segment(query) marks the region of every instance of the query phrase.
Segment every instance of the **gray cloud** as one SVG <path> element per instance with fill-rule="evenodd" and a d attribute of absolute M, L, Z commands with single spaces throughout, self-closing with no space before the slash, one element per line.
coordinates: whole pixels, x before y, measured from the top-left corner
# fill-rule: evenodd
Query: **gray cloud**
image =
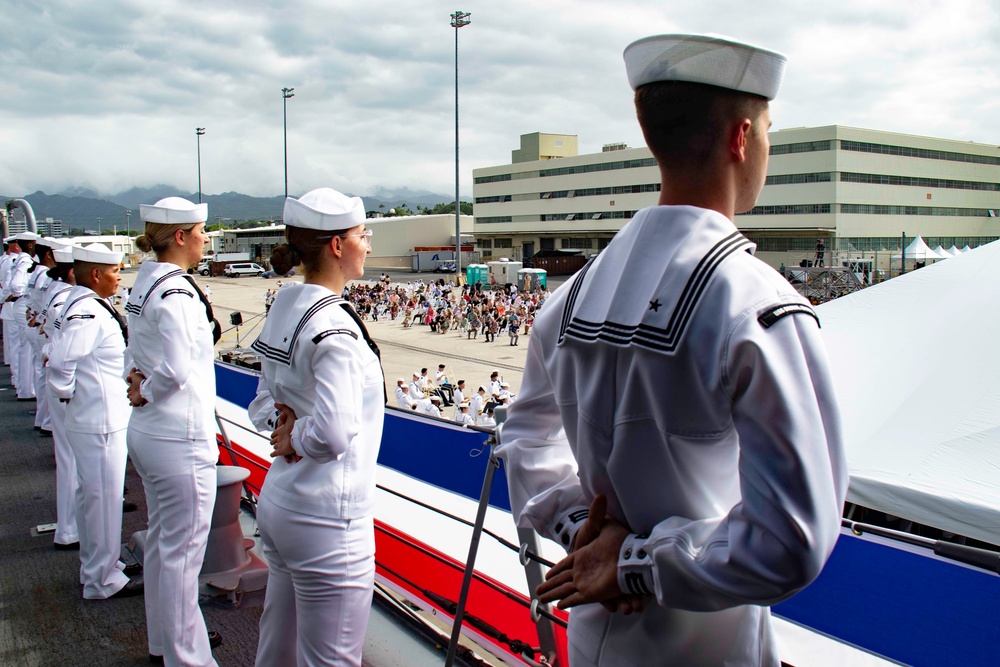
<path fill-rule="evenodd" d="M 240 191 L 265 197 L 283 191 L 281 86 L 295 87 L 296 96 L 288 101 L 290 189 L 298 193 L 324 184 L 364 195 L 379 185 L 452 192 L 454 174 L 454 30 L 449 27 L 452 2 L 403 3 L 313 0 L 282 1 L 104 0 L 100 3 L 53 0 L 47 3 L 5 2 L 6 46 L 0 53 L 6 96 L 0 110 L 0 193 L 15 194 L 80 186 L 108 192 L 165 182 L 194 191 L 197 182 L 194 127 L 208 128 L 201 147 L 205 192 Z M 946 6 L 928 1 L 805 3 L 788 0 L 751 5 L 733 0 L 690 2 L 552 0 L 543 4 L 517 0 L 467 4 L 473 23 L 459 32 L 460 64 L 462 191 L 471 194 L 471 169 L 506 162 L 521 133 L 540 131 L 578 134 L 583 152 L 617 140 L 641 146 L 620 52 L 633 39 L 658 32 L 695 31 L 728 34 L 787 52 L 790 58 L 785 84 L 772 114 L 777 128 L 835 123 L 998 144 L 998 10 L 994 0 L 956 0 Z"/>

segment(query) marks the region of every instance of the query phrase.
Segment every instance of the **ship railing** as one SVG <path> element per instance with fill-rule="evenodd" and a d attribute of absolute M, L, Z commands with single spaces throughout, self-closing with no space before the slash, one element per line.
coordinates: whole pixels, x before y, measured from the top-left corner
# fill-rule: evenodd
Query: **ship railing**
<path fill-rule="evenodd" d="M 452 632 L 448 642 L 449 649 L 445 665 L 449 667 L 453 666 L 460 643 L 459 639 L 464 624 L 498 642 L 507 644 L 511 651 L 531 667 L 547 667 L 556 663 L 557 647 L 555 626 L 567 627 L 565 620 L 554 614 L 549 605 L 541 603 L 532 595 L 528 610 L 537 632 L 539 646 L 532 646 L 522 641 L 510 638 L 473 617 L 467 618 L 465 612 L 475 571 L 475 564 L 481 538 L 485 534 L 516 553 L 525 571 L 529 591 L 534 591 L 544 578 L 544 568 L 551 568 L 554 564 L 541 556 L 541 539 L 536 531 L 522 528 L 517 529 L 519 544 L 514 544 L 497 534 L 485 528 L 485 518 L 493 483 L 500 464 L 494 450 L 498 444 L 506 409 L 499 406 L 494 413 L 499 425 L 496 429 L 478 426 L 466 426 L 471 430 L 483 433 L 489 454 L 475 521 L 473 522 L 379 484 L 377 488 L 473 529 L 468 555 L 464 565 L 463 578 L 459 599 L 453 603 L 441 598 L 442 605 L 454 609 Z M 221 416 L 216 410 L 215 416 L 223 446 L 234 464 L 239 461 L 265 469 L 260 463 L 237 454 L 228 433 L 227 425 L 240 430 L 248 436 L 266 440 L 262 434 L 239 423 Z M 243 485 L 246 499 L 254 509 L 258 489 L 253 489 L 245 479 Z M 478 576 L 476 581 L 495 588 L 495 584 Z"/>

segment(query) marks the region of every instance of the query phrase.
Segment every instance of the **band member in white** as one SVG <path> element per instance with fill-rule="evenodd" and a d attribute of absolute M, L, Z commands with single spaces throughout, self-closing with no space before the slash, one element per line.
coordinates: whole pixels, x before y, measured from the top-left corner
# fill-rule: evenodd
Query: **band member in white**
<path fill-rule="evenodd" d="M 817 577 L 838 539 L 847 479 L 838 408 L 815 313 L 779 274 L 752 256 L 753 246 L 733 225 L 733 215 L 751 210 L 765 181 L 769 150 L 769 100 L 775 96 L 784 70 L 785 56 L 724 38 L 694 35 L 664 35 L 639 40 L 626 49 L 625 58 L 640 125 L 661 172 L 660 205 L 639 211 L 608 246 L 549 299 L 533 329 L 519 398 L 511 407 L 499 453 L 507 459 L 513 513 L 520 526 L 531 526 L 564 545 L 570 554 L 551 569 L 537 592 L 539 600 L 572 609 L 568 633 L 571 665 L 777 666 L 780 662 L 767 608 L 796 593 Z"/>
<path fill-rule="evenodd" d="M 121 552 L 122 500 L 126 461 L 125 431 L 130 411 L 124 392 L 123 375 L 125 340 L 124 322 L 106 299 L 115 293 L 120 282 L 119 265 L 122 255 L 97 242 L 83 248 L 73 248 L 74 268 L 77 284 L 70 292 L 56 325 L 61 332 L 48 361 L 48 381 L 55 397 L 66 404 L 66 431 L 76 461 L 79 486 L 77 520 L 80 537 L 81 579 L 84 599 L 101 599 L 142 594 L 142 582 L 129 579 L 122 571 L 119 557 Z"/>
<path fill-rule="evenodd" d="M 44 304 L 38 316 L 38 335 L 43 338 L 41 356 L 53 438 L 56 463 L 56 493 L 57 525 L 54 535 L 54 549 L 61 550 L 79 548 L 76 494 L 79 486 L 76 461 L 72 448 L 69 443 L 65 424 L 66 404 L 60 401 L 47 381 L 49 372 L 48 359 L 61 331 L 55 327 L 55 323 L 75 283 L 72 247 L 58 248 L 53 253 L 56 266 L 49 271 L 53 280 L 45 290 Z"/>
<path fill-rule="evenodd" d="M 257 667 L 282 667 L 286 665 L 360 665 L 374 583 L 374 512 L 376 462 L 381 440 L 386 394 L 378 353 L 357 313 L 340 297 L 348 281 L 363 276 L 365 257 L 372 251 L 362 200 L 328 189 L 321 189 L 285 201 L 284 216 L 288 244 L 276 248 L 271 262 L 279 275 L 300 264 L 304 267 L 305 283 L 280 289 L 254 349 L 262 354 L 262 378 L 248 415 L 260 431 L 270 431 L 274 458 L 258 500 L 258 524 L 270 570 L 256 661 Z"/>
<path fill-rule="evenodd" d="M 143 481 L 147 501 L 149 525 L 144 562 L 148 648 L 153 662 L 162 656 L 164 664 L 200 667 L 216 664 L 211 653 L 212 644 L 198 602 L 198 578 L 203 562 L 216 493 L 216 465 L 218 458 L 214 421 L 215 389 L 213 324 L 210 320 L 210 307 L 186 272 L 200 261 L 206 241 L 207 206 L 172 197 L 139 208 L 146 232 L 135 240 L 139 250 L 156 253 L 156 261 L 147 260 L 142 264 L 125 309 L 129 319 L 130 338 L 126 368 L 132 414 L 128 427 L 128 452 Z"/>

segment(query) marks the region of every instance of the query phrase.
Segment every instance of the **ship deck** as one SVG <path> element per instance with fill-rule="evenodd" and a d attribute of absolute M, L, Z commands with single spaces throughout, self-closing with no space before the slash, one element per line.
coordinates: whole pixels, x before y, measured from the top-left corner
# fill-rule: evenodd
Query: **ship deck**
<path fill-rule="evenodd" d="M 79 578 L 79 551 L 54 551 L 51 533 L 38 535 L 33 528 L 55 521 L 55 466 L 52 440 L 33 429 L 34 402 L 18 402 L 9 383 L 9 368 L 0 364 L 0 562 L 0 665 L 15 667 L 69 667 L 99 664 L 103 667 L 148 664 L 143 597 L 95 601 L 82 600 Z M 443 665 L 446 649 L 437 642 L 429 641 L 394 614 L 390 607 L 377 603 L 373 605 L 364 654 L 364 664 L 373 667 Z M 254 663 L 263 593 L 246 594 L 237 607 L 223 600 L 203 601 L 202 608 L 208 627 L 223 634 L 224 643 L 213 652 L 220 666 L 248 666 Z M 123 515 L 123 541 L 136 531 L 146 529 L 146 507 L 141 481 L 130 463 L 126 475 L 126 498 L 139 506 L 137 511 Z"/>

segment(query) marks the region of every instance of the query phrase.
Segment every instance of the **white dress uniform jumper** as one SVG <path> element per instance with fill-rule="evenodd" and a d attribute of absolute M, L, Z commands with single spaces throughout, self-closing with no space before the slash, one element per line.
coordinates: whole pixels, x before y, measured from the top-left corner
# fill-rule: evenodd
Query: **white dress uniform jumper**
<path fill-rule="evenodd" d="M 198 604 L 198 578 L 203 562 L 216 494 L 216 467 L 218 456 L 214 424 L 215 387 L 213 331 L 197 289 L 177 265 L 147 260 L 142 264 L 125 309 L 129 319 L 130 340 L 125 367 L 126 374 L 135 366 L 145 377 L 140 393 L 149 403 L 133 409 L 128 428 L 128 451 L 143 481 L 148 507 L 149 525 L 144 563 L 146 619 L 150 655 L 162 655 L 166 665 L 204 666 L 214 664 L 203 616 Z"/>
<path fill-rule="evenodd" d="M 839 535 L 839 518 L 847 483 L 838 412 L 816 318 L 809 306 L 779 274 L 749 254 L 754 248 L 727 218 L 715 212 L 688 206 L 660 206 L 639 211 L 602 253 L 555 293 L 537 318 L 530 343 L 521 392 L 507 420 L 499 453 L 506 458 L 515 520 L 568 547 L 586 517 L 590 498 L 606 494 L 609 513 L 634 533 L 623 544 L 618 565 L 619 587 L 628 593 L 653 596 L 642 612 L 624 616 L 592 603 L 572 609 L 568 634 L 572 664 L 609 666 L 657 664 L 682 665 L 778 665 L 767 606 L 787 598 L 817 576 Z"/>
<path fill-rule="evenodd" d="M 275 429 L 275 403 L 289 405 L 298 416 L 290 440 L 301 461 L 273 460 L 260 495 L 258 522 L 270 571 L 256 663 L 260 667 L 281 667 L 285 665 L 360 665 L 372 594 L 375 568 L 373 522 L 376 462 L 381 440 L 386 394 L 378 354 L 359 318 L 342 298 L 319 285 L 303 284 L 280 289 L 254 349 L 262 354 L 262 378 L 248 414 L 259 431 Z"/>
<path fill-rule="evenodd" d="M 122 378 L 125 343 L 121 322 L 110 312 L 113 308 L 87 287 L 77 285 L 69 293 L 58 322 L 59 337 L 52 348 L 48 366 L 48 382 L 56 399 L 66 400 L 65 425 L 68 439 L 76 462 L 78 482 L 77 520 L 80 537 L 81 577 L 84 599 L 104 599 L 118 592 L 129 580 L 118 564 L 121 551 L 122 501 L 126 461 L 125 433 L 130 411 Z"/>

